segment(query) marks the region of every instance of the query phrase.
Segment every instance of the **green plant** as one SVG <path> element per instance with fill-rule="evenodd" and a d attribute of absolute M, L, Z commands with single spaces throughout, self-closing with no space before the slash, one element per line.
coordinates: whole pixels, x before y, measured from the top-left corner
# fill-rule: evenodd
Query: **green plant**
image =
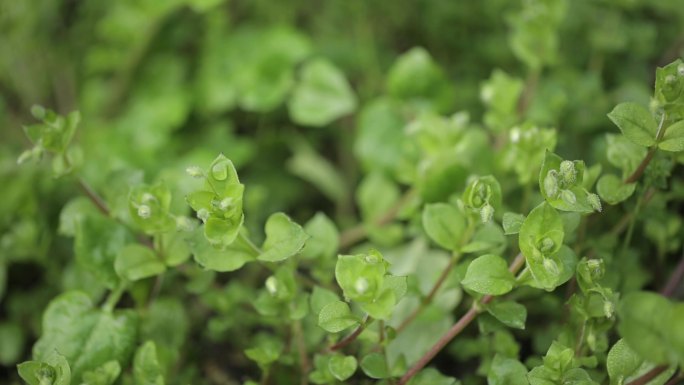
<path fill-rule="evenodd" d="M 576 140 L 565 125 L 581 125 L 582 117 L 563 116 L 557 108 L 589 114 L 591 98 L 604 94 L 571 65 L 557 70 L 566 15 L 592 7 L 559 0 L 525 1 L 508 16 L 511 59 L 518 59 L 528 75 L 524 80 L 497 69 L 481 84 L 482 124 L 453 107 L 459 98 L 442 66 L 423 48 L 411 48 L 396 59 L 383 75 L 355 77 L 315 50 L 311 40 L 288 26 L 238 28 L 233 31 L 214 9 L 222 2 L 192 0 L 139 6 L 124 1 L 105 17 L 101 29 L 122 34 L 94 47 L 92 63 L 117 67 L 119 92 L 97 99 L 97 85 L 92 85 L 82 111 L 62 115 L 40 106 L 30 109 L 38 123 L 23 127 L 31 146 L 17 157 L 21 167 L 5 195 L 7 202 L 22 202 L 23 191 L 68 201 L 56 214 L 42 216 L 40 202 L 31 205 L 3 239 L 3 248 L 39 255 L 48 277 L 36 296 L 36 309 L 7 311 L 14 318 L 0 324 L 0 361 L 21 358 L 24 332 L 18 320 L 27 319 L 40 331 L 27 360 L 17 364 L 18 376 L 30 385 L 195 384 L 478 384 L 673 384 L 681 379 L 684 366 L 684 304 L 676 301 L 684 275 L 682 223 L 684 143 L 684 63 L 678 59 L 656 70 L 653 96 L 626 98 L 602 119 L 615 125 L 606 136 L 599 124 Z M 148 16 L 135 21 L 151 32 L 185 6 L 208 20 L 192 95 L 200 102 L 192 116 L 188 93 L 183 91 L 182 61 L 167 61 L 163 49 L 142 72 L 151 85 L 134 82 L 135 55 L 121 63 L 95 59 L 129 44 L 144 52 L 146 43 L 129 40 L 126 29 L 113 28 L 133 13 Z M 180 147 L 172 131 L 193 118 L 216 124 L 194 148 Z M 234 119 L 269 133 L 252 140 L 222 126 L 226 113 L 238 109 L 246 115 Z M 576 77 L 587 83 L 574 89 L 586 92 L 559 108 L 554 88 Z M 114 111 L 123 114 L 113 125 L 123 139 L 97 132 L 98 121 Z M 596 32 L 596 55 L 608 57 L 614 48 Z M 0 254 L 0 299 L 11 260 Z M 15 310 L 28 301 L 7 284 Z M 323 148 L 337 144 L 342 155 L 336 164 Z M 273 135 L 282 120 L 301 129 Z M 60 237 L 51 242 L 50 220 L 55 217 Z M 282 175 L 287 170 L 300 180 L 296 183 Z M 358 14 L 370 11 L 354 1 Z M 591 149 L 582 149 L 582 140 L 591 140 Z M 174 160 L 178 147 L 188 152 Z"/>

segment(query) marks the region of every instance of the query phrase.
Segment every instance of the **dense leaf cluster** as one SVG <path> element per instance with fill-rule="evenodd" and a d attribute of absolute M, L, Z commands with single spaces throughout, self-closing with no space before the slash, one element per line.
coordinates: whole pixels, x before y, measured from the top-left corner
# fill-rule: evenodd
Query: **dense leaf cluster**
<path fill-rule="evenodd" d="M 14 385 L 317 384 L 450 385 L 673 384 L 684 379 L 684 271 L 682 211 L 684 199 L 684 46 L 679 28 L 684 22 L 684 7 L 672 1 L 644 0 L 400 1 L 251 1 L 197 0 L 85 2 L 10 1 L 0 7 L 0 124 L 6 127 L 0 149 L 0 313 L 0 382 Z"/>

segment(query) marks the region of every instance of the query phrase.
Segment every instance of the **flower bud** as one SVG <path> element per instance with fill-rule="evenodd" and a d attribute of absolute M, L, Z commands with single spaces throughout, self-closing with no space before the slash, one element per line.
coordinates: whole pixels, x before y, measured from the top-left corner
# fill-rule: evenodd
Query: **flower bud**
<path fill-rule="evenodd" d="M 586 263 L 590 274 L 593 280 L 594 279 L 599 279 L 603 276 L 604 272 L 604 268 L 603 261 L 598 259 L 589 259 Z"/>
<path fill-rule="evenodd" d="M 572 191 L 568 190 L 562 190 L 561 193 L 561 199 L 566 203 L 570 205 L 572 205 L 576 203 L 576 197 L 574 193 Z"/>
<path fill-rule="evenodd" d="M 591 193 L 587 195 L 587 199 L 589 203 L 595 211 L 601 212 L 602 211 L 602 207 L 600 199 L 598 195 L 593 193 Z"/>
<path fill-rule="evenodd" d="M 369 285 L 368 281 L 364 277 L 360 277 L 355 281 L 354 286 L 355 290 L 360 294 L 361 294 L 365 293 L 368 289 Z"/>
<path fill-rule="evenodd" d="M 567 160 L 563 160 L 560 165 L 560 175 L 562 176 L 563 180 L 566 184 L 574 184 L 576 180 L 576 176 L 577 172 L 575 168 L 574 162 Z"/>
<path fill-rule="evenodd" d="M 679 76 L 684 76 L 684 64 L 679 64 L 677 68 L 677 72 Z"/>
<path fill-rule="evenodd" d="M 480 209 L 480 213 L 481 219 L 483 223 L 487 223 L 492 219 L 494 212 L 494 208 L 490 205 L 487 203 Z"/>
<path fill-rule="evenodd" d="M 199 178 L 203 176 L 204 175 L 203 171 L 200 167 L 196 166 L 190 166 L 186 168 L 186 173 L 190 176 L 194 178 Z"/>
<path fill-rule="evenodd" d="M 559 274 L 559 270 L 558 266 L 555 261 L 549 258 L 545 258 L 543 262 L 544 269 L 550 274 L 553 275 L 557 275 Z"/>
<path fill-rule="evenodd" d="M 147 205 L 143 204 L 139 206 L 137 212 L 138 216 L 144 219 L 146 219 L 150 218 L 151 214 L 151 208 Z"/>
<path fill-rule="evenodd" d="M 544 253 L 550 252 L 554 247 L 555 245 L 554 241 L 550 238 L 546 237 L 542 239 L 540 246 L 540 251 Z"/>
<path fill-rule="evenodd" d="M 198 210 L 197 213 L 197 217 L 204 222 L 208 219 L 210 214 L 208 210 L 201 208 L 203 209 Z"/>
<path fill-rule="evenodd" d="M 550 170 L 544 179 L 543 185 L 547 196 L 553 199 L 557 197 L 559 189 L 558 188 L 557 174 L 555 170 Z"/>
<path fill-rule="evenodd" d="M 220 201 L 219 206 L 220 209 L 225 211 L 231 207 L 232 207 L 233 203 L 233 198 L 227 197 Z"/>
<path fill-rule="evenodd" d="M 265 282 L 265 286 L 267 290 L 271 295 L 275 295 L 277 293 L 278 289 L 278 284 L 277 280 L 274 276 L 270 276 Z"/>
<path fill-rule="evenodd" d="M 607 318 L 612 318 L 614 313 L 615 308 L 613 303 L 610 301 L 604 301 L 603 308 L 604 314 L 606 317 Z"/>

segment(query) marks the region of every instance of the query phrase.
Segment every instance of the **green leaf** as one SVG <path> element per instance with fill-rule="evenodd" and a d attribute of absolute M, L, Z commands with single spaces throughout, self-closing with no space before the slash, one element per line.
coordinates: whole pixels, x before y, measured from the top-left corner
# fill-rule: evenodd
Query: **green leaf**
<path fill-rule="evenodd" d="M 557 155 L 547 150 L 542 165 L 539 176 L 539 184 L 541 193 L 544 198 L 550 205 L 558 210 L 585 213 L 591 212 L 597 209 L 589 202 L 590 193 L 583 187 L 583 182 L 585 167 L 584 162 L 579 160 L 570 161 L 564 160 Z"/>
<path fill-rule="evenodd" d="M 397 301 L 394 290 L 391 288 L 387 288 L 380 291 L 378 295 L 370 301 L 361 302 L 360 305 L 361 309 L 374 319 L 388 320 Z"/>
<path fill-rule="evenodd" d="M 436 369 L 428 367 L 424 369 L 419 372 L 409 381 L 407 385 L 457 385 L 461 383 L 452 377 L 448 377 L 442 374 Z"/>
<path fill-rule="evenodd" d="M 359 324 L 358 318 L 352 314 L 348 304 L 341 301 L 331 301 L 321 309 L 318 319 L 318 325 L 325 330 L 331 333 L 337 333 L 356 325 Z"/>
<path fill-rule="evenodd" d="M 509 327 L 524 330 L 527 314 L 526 307 L 516 302 L 510 301 L 505 301 L 503 302 L 495 302 L 486 306 L 486 310 L 499 321 Z"/>
<path fill-rule="evenodd" d="M 656 293 L 644 292 L 632 292 L 625 295 L 619 304 L 618 309 L 619 322 L 618 331 L 628 346 L 641 357 L 647 357 L 648 361 L 657 364 L 662 364 L 670 362 L 672 351 L 670 331 L 667 322 L 670 316 L 671 304 L 665 297 Z M 659 316 L 654 317 L 655 313 Z"/>
<path fill-rule="evenodd" d="M 282 213 L 275 213 L 268 218 L 265 227 L 266 239 L 263 245 L 263 251 L 258 257 L 259 260 L 273 262 L 282 261 L 300 252 L 304 246 L 306 241 L 309 237 L 304 231 L 301 226 L 294 222 L 286 215 Z"/>
<path fill-rule="evenodd" d="M 112 385 L 116 381 L 119 376 L 121 372 L 121 366 L 117 360 L 113 360 L 107 362 L 101 366 L 93 370 L 84 372 L 82 377 L 85 384 L 90 385 Z"/>
<path fill-rule="evenodd" d="M 337 252 L 339 243 L 339 233 L 333 221 L 321 212 L 317 212 L 304 226 L 304 230 L 310 237 L 307 241 L 302 251 L 302 255 L 308 258 L 320 258 L 333 256 Z"/>
<path fill-rule="evenodd" d="M 625 184 L 620 178 L 612 174 L 604 174 L 599 180 L 597 184 L 597 191 L 601 198 L 602 199 L 609 204 L 614 205 L 619 203 L 629 198 L 634 192 L 636 187 L 636 183 Z"/>
<path fill-rule="evenodd" d="M 127 229 L 122 225 L 108 218 L 106 218 L 98 214 L 97 216 L 87 216 L 78 226 L 75 238 L 74 252 L 78 263 L 92 273 L 104 284 L 111 289 L 115 287 L 119 281 L 119 277 L 116 272 L 114 267 L 117 256 L 122 249 L 128 244 L 134 241 Z"/>
<path fill-rule="evenodd" d="M 496 354 L 493 359 L 487 376 L 488 385 L 528 385 L 529 383 L 527 379 L 527 367 L 517 360 L 505 357 L 499 354 Z"/>
<path fill-rule="evenodd" d="M 400 192 L 396 183 L 380 173 L 371 173 L 363 179 L 357 190 L 356 197 L 361 211 L 363 222 L 369 226 L 376 226 L 376 222 L 389 210 L 393 207 L 400 196 Z"/>
<path fill-rule="evenodd" d="M 222 272 L 226 272 L 238 270 L 247 263 L 256 259 L 256 254 L 249 245 L 239 238 L 228 246 L 223 249 L 217 249 L 208 242 L 202 233 L 200 229 L 197 229 L 188 241 L 191 250 L 195 260 L 200 266 L 213 271 Z"/>
<path fill-rule="evenodd" d="M 30 385 L 42 385 L 46 384 L 55 385 L 70 385 L 72 377 L 71 370 L 66 358 L 54 350 L 41 361 L 29 361 L 22 363 L 17 366 L 18 372 L 21 378 L 25 380 Z"/>
<path fill-rule="evenodd" d="M 617 105 L 608 115 L 608 116 L 618 127 L 626 137 L 636 144 L 646 147 L 652 146 L 656 143 L 655 139 L 658 128 L 658 125 L 652 115 L 647 109 L 636 103 L 628 102 Z"/>
<path fill-rule="evenodd" d="M 525 219 L 525 215 L 510 212 L 506 212 L 503 216 L 502 224 L 506 235 L 516 234 L 519 233 L 521 227 Z"/>
<path fill-rule="evenodd" d="M 147 341 L 136 351 L 133 366 L 133 376 L 135 385 L 163 385 L 165 383 L 162 370 L 157 357 L 157 351 L 155 343 L 152 341 Z"/>
<path fill-rule="evenodd" d="M 165 265 L 155 253 L 153 250 L 148 247 L 137 244 L 129 244 L 120 251 L 116 258 L 115 265 L 115 269 L 118 275 L 124 279 L 131 281 L 135 281 L 146 278 L 155 276 L 163 273 L 166 269 Z"/>
<path fill-rule="evenodd" d="M 243 221 L 244 216 L 240 216 L 239 220 L 210 217 L 206 220 L 204 227 L 204 233 L 207 240 L 213 245 L 217 247 L 225 247 L 230 245 L 234 242 L 238 235 Z"/>
<path fill-rule="evenodd" d="M 386 359 L 384 355 L 379 353 L 371 353 L 363 357 L 360 364 L 362 369 L 365 374 L 372 378 L 377 379 L 381 379 L 390 377 L 390 373 L 387 364 Z"/>
<path fill-rule="evenodd" d="M 341 381 L 345 381 L 353 375 L 357 368 L 358 364 L 356 358 L 353 356 L 333 355 L 330 359 L 328 363 L 328 368 L 332 374 L 337 380 Z"/>
<path fill-rule="evenodd" d="M 515 283 L 515 279 L 513 275 L 508 269 L 507 262 L 500 257 L 492 254 L 488 254 L 479 257 L 472 261 L 467 269 L 465 277 L 461 282 L 464 287 L 477 293 L 493 295 L 501 295 L 506 293 L 513 289 Z"/>
<path fill-rule="evenodd" d="M 684 121 L 680 121 L 668 127 L 667 127 L 662 139 L 658 144 L 658 146 L 661 150 L 673 152 L 679 152 L 684 151 Z"/>
<path fill-rule="evenodd" d="M 433 60 L 429 53 L 424 48 L 415 47 L 399 57 L 389 70 L 387 77 L 387 92 L 394 98 L 408 102 L 418 109 L 428 109 L 444 113 L 453 108 L 454 90 L 450 82 L 442 70 Z"/>
<path fill-rule="evenodd" d="M 610 350 L 607 356 L 607 360 L 606 364 L 608 373 L 612 384 L 620 384 L 624 383 L 624 380 L 629 377 L 637 371 L 643 362 L 642 358 L 628 346 L 624 339 L 620 339 Z"/>
<path fill-rule="evenodd" d="M 323 288 L 319 286 L 314 286 L 310 298 L 310 307 L 313 314 L 318 315 L 323 308 L 328 304 L 335 301 L 339 301 L 339 296 L 335 293 L 327 289 Z"/>
<path fill-rule="evenodd" d="M 286 166 L 291 173 L 305 180 L 313 185 L 318 189 L 329 199 L 338 203 L 342 203 L 347 197 L 347 188 L 346 183 L 343 177 L 336 167 L 327 159 L 319 154 L 307 144 L 298 144 L 294 149 L 295 154 L 287 161 Z"/>
<path fill-rule="evenodd" d="M 466 225 L 466 219 L 463 213 L 456 207 L 452 205 L 444 203 L 434 203 L 425 205 L 422 216 L 423 226 L 429 237 L 439 245 L 449 250 L 455 250 L 459 247 L 465 231 Z"/>
<path fill-rule="evenodd" d="M 44 314 L 42 323 L 43 334 L 33 347 L 33 355 L 35 360 L 44 361 L 56 350 L 63 354 L 71 365 L 72 377 L 79 382 L 84 371 L 93 370 L 112 360 L 126 362 L 133 351 L 137 329 L 138 319 L 133 311 L 118 311 L 111 313 L 94 309 L 91 300 L 86 294 L 79 292 L 67 292 L 52 300 Z"/>
<path fill-rule="evenodd" d="M 256 346 L 245 350 L 245 355 L 250 359 L 258 363 L 260 367 L 264 368 L 269 366 L 280 358 L 284 348 L 283 342 L 273 337 L 260 335 L 256 342 Z"/>
<path fill-rule="evenodd" d="M 356 107 L 356 98 L 343 73 L 330 62 L 323 59 L 316 59 L 306 63 L 301 70 L 299 83 L 295 87 L 288 103 L 290 115 L 295 123 L 311 126 L 325 126 L 337 119 L 354 111 Z"/>
<path fill-rule="evenodd" d="M 382 293 L 384 279 L 386 272 L 386 263 L 380 253 L 376 251 L 372 251 L 365 255 L 339 255 L 335 270 L 335 276 L 339 285 L 343 290 L 345 297 L 360 302 L 371 302 Z"/>
<path fill-rule="evenodd" d="M 527 260 L 540 261 L 543 255 L 553 254 L 559 250 L 563 243 L 564 233 L 562 219 L 556 210 L 547 203 L 543 202 L 532 210 L 526 218 L 520 229 L 519 236 L 519 246 L 521 251 Z"/>

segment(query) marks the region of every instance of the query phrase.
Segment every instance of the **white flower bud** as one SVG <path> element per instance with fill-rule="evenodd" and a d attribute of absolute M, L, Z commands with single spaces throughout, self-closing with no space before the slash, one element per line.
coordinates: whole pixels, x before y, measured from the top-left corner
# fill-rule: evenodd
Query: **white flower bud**
<path fill-rule="evenodd" d="M 545 192 L 547 196 L 553 199 L 557 197 L 559 189 L 558 187 L 557 174 L 555 170 L 550 170 L 544 179 L 543 183 Z"/>
<path fill-rule="evenodd" d="M 204 209 L 199 209 L 201 210 L 197 211 L 197 217 L 204 222 L 208 219 L 210 214 L 208 210 Z"/>
<path fill-rule="evenodd" d="M 204 175 L 203 171 L 200 167 L 196 166 L 190 166 L 186 168 L 186 173 L 190 176 L 194 178 L 199 178 L 203 176 Z"/>
<path fill-rule="evenodd" d="M 225 211 L 226 210 L 231 207 L 232 207 L 233 203 L 233 198 L 227 197 L 220 201 L 219 206 L 220 209 Z"/>
<path fill-rule="evenodd" d="M 365 293 L 368 289 L 369 285 L 368 281 L 365 278 L 361 277 L 355 281 L 354 286 L 355 290 L 360 294 L 361 294 Z"/>
<path fill-rule="evenodd" d="M 555 245 L 554 241 L 550 238 L 546 237 L 542 239 L 540 247 L 540 251 L 544 253 L 551 251 L 554 247 Z"/>
<path fill-rule="evenodd" d="M 138 216 L 144 219 L 146 219 L 150 218 L 151 214 L 151 208 L 147 205 L 144 204 L 139 206 L 137 212 Z"/>
<path fill-rule="evenodd" d="M 487 204 L 485 204 L 480 210 L 480 214 L 482 222 L 484 223 L 488 223 L 492 218 L 494 213 L 494 209 L 491 205 Z"/>
<path fill-rule="evenodd" d="M 555 261 L 549 258 L 545 258 L 543 262 L 544 269 L 550 274 L 553 275 L 557 275 L 559 274 L 559 270 L 558 266 Z"/>
<path fill-rule="evenodd" d="M 604 301 L 603 308 L 604 314 L 606 317 L 607 318 L 612 318 L 614 313 L 615 308 L 613 303 L 610 301 Z"/>
<path fill-rule="evenodd" d="M 566 203 L 570 205 L 572 205 L 576 203 L 576 197 L 574 193 L 572 191 L 568 190 L 562 190 L 561 193 L 561 199 Z"/>
<path fill-rule="evenodd" d="M 277 293 L 278 289 L 278 283 L 276 278 L 272 276 L 265 281 L 265 286 L 267 290 L 271 295 L 275 295 Z"/>

